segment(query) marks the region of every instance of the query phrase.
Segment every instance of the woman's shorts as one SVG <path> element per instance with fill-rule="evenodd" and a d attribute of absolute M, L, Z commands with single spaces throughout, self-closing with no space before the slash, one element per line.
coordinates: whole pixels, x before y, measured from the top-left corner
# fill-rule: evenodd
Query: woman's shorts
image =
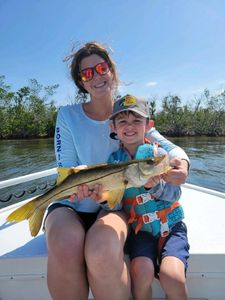
<path fill-rule="evenodd" d="M 84 227 L 85 231 L 89 231 L 88 230 L 93 224 L 96 220 L 99 213 L 99 209 L 97 212 L 91 212 L 89 213 L 85 212 L 81 212 L 77 211 L 72 207 L 71 206 L 66 204 L 67 203 L 59 203 L 59 202 L 51 204 L 48 208 L 47 214 L 45 220 L 49 214 L 54 210 L 60 207 L 66 207 L 69 209 L 73 210 L 79 216 L 80 220 Z"/>
<path fill-rule="evenodd" d="M 131 260 L 137 257 L 143 256 L 151 259 L 152 260 L 156 270 L 158 270 L 158 267 L 164 257 L 169 256 L 177 257 L 179 259 L 183 262 L 186 270 L 188 266 L 187 261 L 189 257 L 189 245 L 187 237 L 187 228 L 185 224 L 181 221 L 176 224 L 172 227 L 170 234 L 165 238 L 156 238 L 148 232 L 143 231 L 139 231 L 138 234 L 135 234 L 134 230 L 131 228 L 127 238 L 126 251 L 129 256 Z"/>

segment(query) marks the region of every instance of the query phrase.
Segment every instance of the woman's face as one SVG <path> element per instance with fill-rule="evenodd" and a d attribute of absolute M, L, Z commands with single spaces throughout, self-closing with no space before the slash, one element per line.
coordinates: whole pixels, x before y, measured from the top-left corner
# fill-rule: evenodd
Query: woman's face
<path fill-rule="evenodd" d="M 113 75 L 111 71 L 107 70 L 108 71 L 104 74 L 98 74 L 98 73 L 94 67 L 98 66 L 97 71 L 99 66 L 101 72 L 101 65 L 98 65 L 105 62 L 105 60 L 99 56 L 95 54 L 93 54 L 89 56 L 82 59 L 80 66 L 80 71 L 90 68 L 91 70 L 87 71 L 93 72 L 93 76 L 91 80 L 85 81 L 81 80 L 81 83 L 85 90 L 89 93 L 91 97 L 98 98 L 107 96 L 112 94 L 113 82 Z"/>

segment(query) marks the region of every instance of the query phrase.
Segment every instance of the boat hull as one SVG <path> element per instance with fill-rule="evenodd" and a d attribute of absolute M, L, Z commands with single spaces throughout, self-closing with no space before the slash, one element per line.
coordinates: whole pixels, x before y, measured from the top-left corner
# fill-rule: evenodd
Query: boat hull
<path fill-rule="evenodd" d="M 184 208 L 190 246 L 190 254 L 189 265 L 187 273 L 187 283 L 189 291 L 189 299 L 196 299 L 225 300 L 225 241 L 224 237 L 225 225 L 225 219 L 223 215 L 225 210 L 225 194 L 223 198 L 216 194 L 211 194 L 206 190 L 202 190 L 189 185 L 182 186 L 182 197 L 181 202 Z M 0 210 L 0 239 L 1 243 L 0 250 L 0 299 L 3 300 L 51 300 L 48 290 L 46 281 L 47 261 L 47 249 L 44 235 L 41 231 L 38 236 L 32 238 L 29 231 L 28 223 L 25 221 L 14 224 L 5 224 L 4 221 L 9 212 L 17 206 L 22 203 Z M 163 292 L 157 279 L 154 280 L 153 287 L 153 298 L 158 299 L 165 299 Z M 93 299 L 91 292 L 88 299 Z"/>

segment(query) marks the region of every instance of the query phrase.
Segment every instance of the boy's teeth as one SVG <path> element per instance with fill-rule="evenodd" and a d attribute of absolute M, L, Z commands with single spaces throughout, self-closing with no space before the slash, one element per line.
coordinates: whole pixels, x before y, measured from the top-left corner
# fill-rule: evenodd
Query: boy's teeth
<path fill-rule="evenodd" d="M 133 136 L 135 134 L 133 133 L 126 133 L 127 136 Z"/>

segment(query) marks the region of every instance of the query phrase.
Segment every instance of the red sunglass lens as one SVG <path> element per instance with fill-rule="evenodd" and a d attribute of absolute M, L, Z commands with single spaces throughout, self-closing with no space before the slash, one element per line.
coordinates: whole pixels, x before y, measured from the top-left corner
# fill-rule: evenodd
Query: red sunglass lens
<path fill-rule="evenodd" d="M 105 74 L 109 71 L 109 67 L 108 63 L 104 62 L 102 62 L 93 67 L 87 68 L 83 70 L 80 72 L 81 80 L 85 82 L 88 81 L 89 81 L 93 78 L 94 74 L 94 69 L 99 75 L 103 75 Z"/>
<path fill-rule="evenodd" d="M 106 74 L 109 70 L 109 67 L 107 63 L 106 62 L 102 62 L 104 63 L 101 63 L 96 66 L 96 70 L 98 74 L 102 75 Z"/>
<path fill-rule="evenodd" d="M 92 79 L 93 77 L 93 72 L 92 68 L 88 68 L 82 71 L 81 72 L 81 77 L 82 81 L 88 81 Z"/>

